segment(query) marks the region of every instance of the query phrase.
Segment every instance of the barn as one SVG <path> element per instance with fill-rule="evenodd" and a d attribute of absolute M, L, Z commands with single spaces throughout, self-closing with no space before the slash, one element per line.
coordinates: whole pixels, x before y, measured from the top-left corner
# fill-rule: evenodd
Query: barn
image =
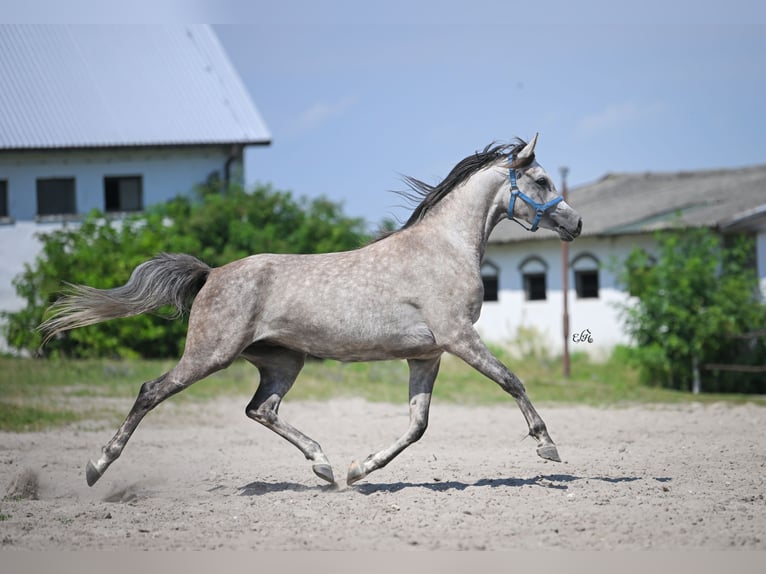
<path fill-rule="evenodd" d="M 754 238 L 756 251 L 751 258 L 759 276 L 761 294 L 766 298 L 766 165 L 740 168 L 664 173 L 634 173 L 608 174 L 597 182 L 571 190 L 567 200 L 583 217 L 583 234 L 568 246 L 567 256 L 562 256 L 562 243 L 554 233 L 542 230 L 532 234 L 511 221 L 503 221 L 491 235 L 482 268 L 485 286 L 485 300 L 478 328 L 487 339 L 502 342 L 534 344 L 556 355 L 563 351 L 564 268 L 567 267 L 569 328 L 566 334 L 571 351 L 583 351 L 596 358 L 605 358 L 615 345 L 629 342 L 623 330 L 616 304 L 628 302 L 629 296 L 616 281 L 613 266 L 624 259 L 634 247 L 641 247 L 651 254 L 656 251 L 654 231 L 677 226 L 706 226 L 724 237 L 734 234 L 747 234 Z"/>
<path fill-rule="evenodd" d="M 211 179 L 225 182 L 243 180 L 243 154 L 245 147 L 269 145 L 271 138 L 267 127 L 212 29 L 204 25 L 154 26 L 1 25 L 0 30 L 0 192 L 0 311 L 13 311 L 23 306 L 10 282 L 40 250 L 36 235 L 76 221 L 94 208 L 116 217 L 193 191 L 194 187 Z"/>

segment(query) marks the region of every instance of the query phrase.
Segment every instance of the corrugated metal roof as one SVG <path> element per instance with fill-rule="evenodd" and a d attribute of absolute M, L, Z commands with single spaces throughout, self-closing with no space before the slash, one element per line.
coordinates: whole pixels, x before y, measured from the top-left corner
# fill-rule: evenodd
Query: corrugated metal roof
<path fill-rule="evenodd" d="M 583 235 L 610 235 L 634 233 L 644 233 L 677 225 L 679 221 L 685 225 L 715 227 L 729 226 L 732 220 L 737 220 L 754 210 L 766 206 L 766 165 L 744 168 L 694 171 L 690 172 L 609 174 L 597 182 L 571 190 L 568 196 L 569 203 L 580 213 L 583 220 Z M 533 235 L 512 222 L 504 221 L 495 228 L 489 242 L 499 243 L 556 237 L 555 233 L 542 229 Z"/>
<path fill-rule="evenodd" d="M 164 26 L 110 25 L 1 25 L 0 33 L 0 149 L 59 148 L 217 144 L 265 144 L 270 142 L 269 131 L 211 28 L 205 25 Z"/>

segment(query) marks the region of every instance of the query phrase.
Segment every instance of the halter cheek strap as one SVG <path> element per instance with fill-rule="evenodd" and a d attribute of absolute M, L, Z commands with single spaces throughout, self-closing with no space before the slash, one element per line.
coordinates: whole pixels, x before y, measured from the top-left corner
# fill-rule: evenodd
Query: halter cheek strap
<path fill-rule="evenodd" d="M 508 208 L 508 218 L 516 222 L 529 231 L 534 232 L 538 229 L 540 221 L 544 215 L 562 201 L 563 197 L 559 196 L 543 204 L 534 201 L 517 187 L 515 169 L 509 168 L 510 175 L 511 197 Z M 529 205 L 536 213 L 535 217 L 530 227 L 526 227 L 522 222 L 516 219 L 513 214 L 514 212 L 515 202 L 517 198 Z"/>

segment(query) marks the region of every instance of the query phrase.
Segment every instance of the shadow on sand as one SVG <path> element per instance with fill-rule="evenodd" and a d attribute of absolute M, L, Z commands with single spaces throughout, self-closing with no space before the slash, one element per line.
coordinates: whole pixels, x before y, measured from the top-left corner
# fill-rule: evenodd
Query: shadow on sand
<path fill-rule="evenodd" d="M 348 487 L 336 485 L 308 485 L 290 482 L 254 482 L 239 488 L 239 494 L 243 496 L 260 496 L 265 494 L 289 491 L 298 492 L 332 492 L 340 490 L 353 490 L 362 494 L 367 495 L 379 492 L 397 492 L 405 489 L 420 488 L 438 492 L 454 490 L 461 491 L 468 489 L 485 487 L 496 488 L 518 488 L 526 486 L 531 486 L 559 490 L 567 490 L 570 483 L 582 480 L 600 481 L 615 484 L 644 480 L 644 478 L 634 476 L 612 477 L 584 477 L 565 474 L 551 474 L 549 475 L 539 475 L 532 478 L 511 478 L 481 479 L 475 482 L 469 483 L 458 481 L 406 482 L 384 483 L 363 483 Z M 665 477 L 656 478 L 652 479 L 661 482 L 667 482 L 673 479 Z"/>
<path fill-rule="evenodd" d="M 630 482 L 640 480 L 640 477 L 580 477 L 567 474 L 552 474 L 550 475 L 539 475 L 532 478 L 511 478 L 481 479 L 472 483 L 468 483 L 457 481 L 440 481 L 417 483 L 402 482 L 385 484 L 371 484 L 367 483 L 359 485 L 355 488 L 363 494 L 372 494 L 378 492 L 395 492 L 408 488 L 423 488 L 435 491 L 464 490 L 471 488 L 487 487 L 494 488 L 518 488 L 526 486 L 534 486 L 558 490 L 567 490 L 569 483 L 580 480 L 597 480 L 614 483 Z"/>

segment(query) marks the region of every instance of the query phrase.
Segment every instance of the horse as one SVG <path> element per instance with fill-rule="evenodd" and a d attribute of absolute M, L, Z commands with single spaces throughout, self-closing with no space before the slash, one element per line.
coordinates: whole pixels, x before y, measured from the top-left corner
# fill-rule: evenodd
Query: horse
<path fill-rule="evenodd" d="M 582 218 L 558 193 L 552 180 L 535 158 L 538 133 L 528 142 L 518 138 L 507 144 L 492 144 L 459 162 L 439 185 L 432 186 L 410 177 L 404 179 L 420 202 L 402 227 L 355 250 L 320 254 L 255 254 L 214 269 L 189 254 L 161 254 L 137 266 L 124 286 L 104 290 L 72 284 L 50 308 L 49 316 L 39 327 L 46 342 L 64 331 L 104 321 L 146 313 L 170 305 L 189 315 L 186 345 L 178 363 L 160 377 L 142 384 L 132 409 L 97 460 L 86 463 L 86 483 L 92 487 L 121 453 L 144 416 L 163 401 L 242 357 L 260 372 L 258 388 L 244 410 L 247 416 L 275 432 L 301 450 L 318 478 L 335 485 L 334 471 L 320 444 L 278 416 L 281 401 L 293 385 L 308 356 L 345 362 L 407 360 L 409 369 L 409 423 L 405 433 L 389 446 L 349 465 L 346 481 L 349 486 L 383 467 L 425 434 L 432 392 L 444 352 L 457 356 L 516 399 L 541 458 L 561 462 L 557 448 L 520 379 L 489 351 L 474 326 L 479 317 L 484 296 L 480 268 L 491 231 L 502 219 L 512 219 L 533 232 L 540 227 L 555 231 L 562 241 L 572 241 L 582 232 Z"/>

